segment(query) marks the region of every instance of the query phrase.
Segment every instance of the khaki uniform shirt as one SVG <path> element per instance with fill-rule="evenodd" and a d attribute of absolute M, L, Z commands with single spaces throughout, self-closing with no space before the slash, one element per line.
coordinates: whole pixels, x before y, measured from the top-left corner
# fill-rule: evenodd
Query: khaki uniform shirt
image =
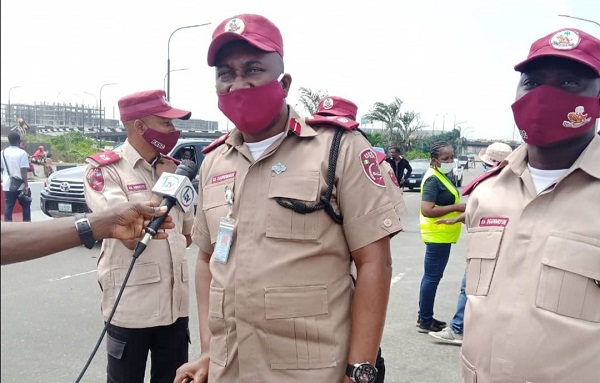
<path fill-rule="evenodd" d="M 189 316 L 189 306 L 188 265 L 185 257 L 186 241 L 184 234 L 191 234 L 194 217 L 193 209 L 185 213 L 173 206 L 169 214 L 173 219 L 176 228 L 167 230 L 168 236 L 167 240 L 151 240 L 144 251 L 136 261 L 111 323 L 117 326 L 129 328 L 144 328 L 173 324 L 178 318 Z M 153 195 L 151 190 L 158 178 L 150 164 L 126 141 L 119 161 L 99 167 L 95 161 L 88 159 L 88 169 L 84 180 L 86 201 L 92 211 L 101 211 L 117 203 L 126 201 L 141 202 L 150 200 Z M 115 300 L 131 262 L 133 251 L 124 246 L 119 239 L 104 239 L 98 261 L 98 279 L 102 292 L 102 312 L 106 321 L 113 307 Z M 99 172 L 102 176 L 91 177 L 90 172 Z M 103 177 L 103 185 L 97 181 Z"/>
<path fill-rule="evenodd" d="M 358 131 L 346 132 L 342 137 L 337 165 L 335 185 L 331 202 L 335 211 L 344 215 L 343 225 L 336 224 L 323 209 L 309 214 L 300 214 L 279 205 L 275 198 L 292 199 L 314 205 L 327 190 L 328 160 L 331 143 L 335 130 L 330 128 L 311 128 L 290 108 L 291 122 L 283 137 L 271 145 L 258 160 L 254 161 L 238 130 L 234 130 L 226 142 L 207 155 L 200 169 L 199 205 L 192 238 L 202 251 L 212 255 L 210 266 L 212 277 L 210 292 L 208 320 L 211 331 L 209 382 L 340 382 L 344 375 L 350 339 L 352 284 L 350 273 L 351 252 L 399 231 L 399 219 L 390 200 L 371 146 Z M 224 196 L 228 188 L 235 192 L 232 214 L 236 226 L 226 264 L 219 262 L 213 253 L 221 218 L 227 216 L 228 208 Z"/>
<path fill-rule="evenodd" d="M 482 182 L 469 197 L 466 212 L 468 239 L 466 290 L 468 300 L 465 316 L 465 329 L 462 349 L 464 382 L 495 383 L 547 382 L 562 383 L 600 383 L 600 289 L 597 284 L 600 277 L 600 137 L 596 136 L 564 176 L 546 190 L 537 195 L 527 164 L 526 145 L 521 145 L 508 159 L 508 165 L 498 174 Z"/>

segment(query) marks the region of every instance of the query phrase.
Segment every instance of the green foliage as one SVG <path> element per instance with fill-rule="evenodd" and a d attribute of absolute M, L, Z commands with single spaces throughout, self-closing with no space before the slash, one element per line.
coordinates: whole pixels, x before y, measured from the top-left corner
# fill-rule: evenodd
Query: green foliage
<path fill-rule="evenodd" d="M 316 113 L 318 109 L 318 105 L 320 100 L 328 95 L 328 90 L 322 91 L 320 90 L 315 92 L 308 88 L 300 87 L 299 90 L 301 95 L 300 96 L 299 101 L 305 111 L 310 115 Z"/>
<path fill-rule="evenodd" d="M 429 152 L 424 152 L 426 151 L 420 150 L 415 149 L 407 152 L 406 153 L 404 157 L 408 160 L 410 161 L 414 159 L 426 159 L 430 158 Z"/>
<path fill-rule="evenodd" d="M 80 132 L 71 132 L 53 137 L 50 140 L 55 161 L 59 160 L 70 163 L 83 163 L 86 157 L 99 151 L 99 146 L 97 142 Z"/>
<path fill-rule="evenodd" d="M 383 147 L 385 148 L 384 144 L 384 140 L 383 136 L 381 132 L 375 132 L 371 133 L 366 133 L 368 139 L 372 146 Z"/>

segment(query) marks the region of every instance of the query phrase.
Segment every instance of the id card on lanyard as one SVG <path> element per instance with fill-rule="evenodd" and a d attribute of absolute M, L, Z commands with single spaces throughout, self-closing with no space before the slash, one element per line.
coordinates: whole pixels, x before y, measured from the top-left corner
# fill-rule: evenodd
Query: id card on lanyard
<path fill-rule="evenodd" d="M 228 187 L 225 190 L 225 199 L 228 206 L 228 212 L 227 216 L 220 219 L 219 229 L 217 235 L 215 248 L 211 257 L 216 261 L 225 264 L 227 262 L 231 247 L 235 225 L 235 221 L 232 217 L 233 194 L 233 190 Z"/>

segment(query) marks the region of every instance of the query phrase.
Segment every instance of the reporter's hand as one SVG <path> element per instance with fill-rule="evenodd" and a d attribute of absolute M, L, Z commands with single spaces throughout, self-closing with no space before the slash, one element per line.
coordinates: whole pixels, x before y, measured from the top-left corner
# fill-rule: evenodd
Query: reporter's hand
<path fill-rule="evenodd" d="M 149 202 L 143 203 L 124 202 L 101 212 L 89 214 L 90 225 L 94 234 L 95 239 L 114 238 L 122 240 L 132 240 L 141 238 L 144 234 L 144 229 L 150 219 L 160 216 L 166 213 L 166 207 L 159 208 L 154 204 Z M 171 229 L 175 226 L 170 216 L 167 216 L 159 229 Z M 168 234 L 159 232 L 152 238 L 157 239 L 165 239 Z"/>
<path fill-rule="evenodd" d="M 199 356 L 199 358 L 193 361 L 185 363 L 176 370 L 176 375 L 173 383 L 206 383 L 208 380 L 208 372 L 210 360 L 209 355 L 204 353 Z"/>

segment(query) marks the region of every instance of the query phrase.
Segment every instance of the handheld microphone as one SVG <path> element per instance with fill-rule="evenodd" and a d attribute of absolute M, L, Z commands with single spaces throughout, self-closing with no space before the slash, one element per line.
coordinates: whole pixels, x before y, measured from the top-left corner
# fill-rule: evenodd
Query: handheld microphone
<path fill-rule="evenodd" d="M 157 233 L 159 228 L 174 205 L 177 205 L 182 211 L 187 212 L 192 206 L 197 197 L 192 181 L 198 173 L 198 167 L 196 163 L 190 160 L 183 160 L 177 167 L 175 174 L 164 172 L 153 187 L 152 191 L 164 198 L 159 206 L 167 206 L 167 212 L 159 217 L 154 217 L 145 229 L 146 234 L 137 245 L 134 252 L 133 257 L 136 258 L 144 251 L 150 239 Z"/>

